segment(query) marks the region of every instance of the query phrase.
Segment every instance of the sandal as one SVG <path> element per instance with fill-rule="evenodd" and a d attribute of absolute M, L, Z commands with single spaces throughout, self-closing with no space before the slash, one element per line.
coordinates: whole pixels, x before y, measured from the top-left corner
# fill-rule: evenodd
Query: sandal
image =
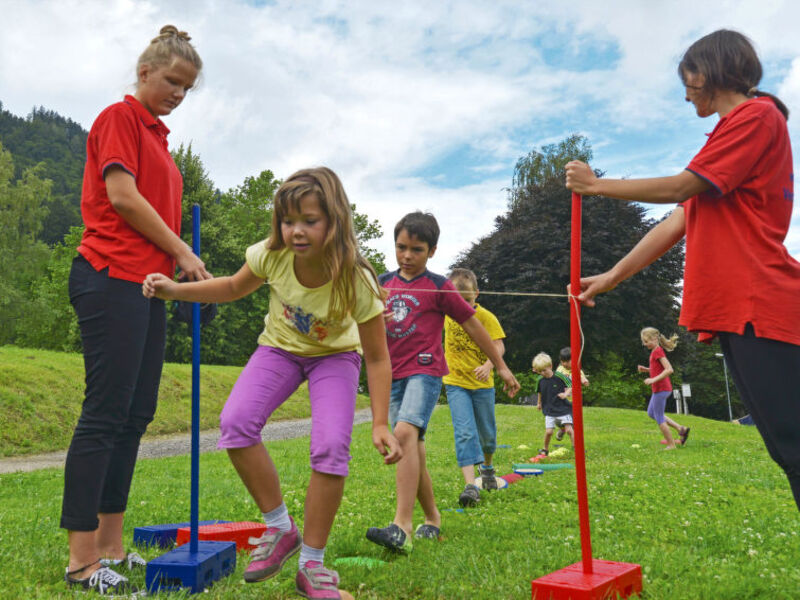
<path fill-rule="evenodd" d="M 440 528 L 430 524 L 420 524 L 415 531 L 415 538 L 436 539 L 438 540 L 440 533 Z"/>
<path fill-rule="evenodd" d="M 689 427 L 684 427 L 682 433 L 680 433 L 680 441 L 681 445 L 685 445 L 686 442 L 689 435 L 690 429 Z"/>

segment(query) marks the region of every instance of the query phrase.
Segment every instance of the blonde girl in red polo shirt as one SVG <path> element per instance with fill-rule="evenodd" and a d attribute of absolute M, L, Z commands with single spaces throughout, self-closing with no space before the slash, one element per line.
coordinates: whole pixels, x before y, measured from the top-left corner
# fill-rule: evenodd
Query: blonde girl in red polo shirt
<path fill-rule="evenodd" d="M 110 567 L 129 569 L 146 566 L 144 560 L 134 552 L 126 554 L 122 540 L 123 521 L 140 439 L 155 412 L 165 346 L 166 314 L 163 300 L 142 298 L 141 285 L 146 275 L 154 270 L 172 278 L 177 263 L 186 278 L 199 281 L 210 277 L 202 262 L 180 238 L 182 177 L 167 148 L 168 129 L 160 119 L 179 106 L 203 66 L 187 35 L 169 24 L 155 37 L 138 59 L 136 93 L 106 108 L 97 118 L 89 132 L 80 211 L 86 228 L 69 276 L 69 297 L 78 317 L 86 372 L 85 399 L 66 459 L 61 527 L 68 530 L 69 562 L 65 576 L 67 585 L 104 594 L 137 592 L 128 580 Z"/>
<path fill-rule="evenodd" d="M 648 377 L 644 380 L 644 384 L 651 386 L 652 392 L 647 411 L 649 417 L 656 421 L 666 441 L 666 449 L 676 449 L 675 442 L 668 428 L 672 427 L 680 434 L 680 444 L 685 443 L 691 428 L 682 426 L 665 415 L 666 401 L 672 394 L 672 387 L 670 376 L 674 371 L 664 351 L 672 351 L 677 345 L 678 336 L 674 335 L 668 339 L 652 326 L 642 329 L 640 334 L 642 345 L 651 351 L 648 366 L 638 365 L 637 370 L 641 373 L 647 373 Z"/>
<path fill-rule="evenodd" d="M 255 351 L 242 371 L 220 415 L 220 439 L 217 447 L 225 449 L 268 526 L 262 537 L 250 539 L 255 547 L 243 576 L 246 582 L 259 582 L 276 576 L 291 556 L 299 553 L 299 567 L 295 580 L 297 593 L 309 599 L 340 599 L 338 573 L 323 567 L 326 544 L 342 498 L 350 457 L 350 447 L 362 355 L 366 369 L 373 416 L 372 442 L 387 464 L 398 462 L 402 454 L 399 443 L 388 428 L 391 363 L 386 337 L 383 300 L 375 271 L 359 252 L 349 201 L 337 175 L 326 167 L 301 170 L 288 177 L 274 195 L 271 236 L 248 247 L 243 265 L 235 274 L 199 282 L 178 283 L 161 273 L 148 274 L 141 291 L 144 296 L 198 302 L 230 302 L 257 291 L 267 282 L 270 287 L 270 307 Z M 302 534 L 283 499 L 277 468 L 262 441 L 261 432 L 269 417 L 306 380 L 311 408 L 310 462 L 311 474 L 306 494 Z"/>
<path fill-rule="evenodd" d="M 770 455 L 786 472 L 796 503 L 800 509 L 800 398 L 792 374 L 800 372 L 800 263 L 790 256 L 783 243 L 791 221 L 793 198 L 792 152 L 787 127 L 788 110 L 778 98 L 756 88 L 762 76 L 761 63 L 749 40 L 737 31 L 717 30 L 689 46 L 677 69 L 685 88 L 686 101 L 692 103 L 699 118 L 718 115 L 719 120 L 703 147 L 682 173 L 667 177 L 621 180 L 598 178 L 589 166 L 577 160 L 566 164 L 566 185 L 575 192 L 649 203 L 678 203 L 677 207 L 608 272 L 582 279 L 578 300 L 591 307 L 595 296 L 610 289 L 647 266 L 686 236 L 684 283 L 680 324 L 698 333 L 701 341 L 717 336 L 743 402 L 751 413 Z"/>

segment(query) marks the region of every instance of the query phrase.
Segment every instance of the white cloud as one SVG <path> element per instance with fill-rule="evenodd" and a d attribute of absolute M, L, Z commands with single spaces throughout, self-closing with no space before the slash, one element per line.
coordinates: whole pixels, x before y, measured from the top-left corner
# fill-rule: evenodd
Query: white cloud
<path fill-rule="evenodd" d="M 699 120 L 684 103 L 675 68 L 683 49 L 696 37 L 721 26 L 736 27 L 754 38 L 766 65 L 792 64 L 779 90 L 791 107 L 800 107 L 800 39 L 794 34 L 800 6 L 787 0 L 699 3 L 687 0 L 659 3 L 631 0 L 522 3 L 510 0 L 489 3 L 476 0 L 421 2 L 279 0 L 261 7 L 243 2 L 8 0 L 2 4 L 6 27 L 0 42 L 0 100 L 16 115 L 42 104 L 89 127 L 97 112 L 129 90 L 137 56 L 162 25 L 169 22 L 189 31 L 206 64 L 202 84 L 166 122 L 172 130 L 171 144 L 191 142 L 214 180 L 224 190 L 267 168 L 282 178 L 301 167 L 326 163 L 339 173 L 359 209 L 380 221 L 388 235 L 401 214 L 416 208 L 430 208 L 440 220 L 444 237 L 433 267 L 442 271 L 475 239 L 492 231 L 493 217 L 504 210 L 513 165 L 523 153 L 576 131 L 585 131 L 594 145 L 595 165 L 612 175 L 637 176 L 673 173 L 684 167 L 713 125 Z M 461 148 L 473 148 L 481 160 L 461 167 L 471 183 L 444 190 L 417 173 Z M 795 255 L 800 254 L 797 225 L 787 240 Z M 391 235 L 379 244 L 392 266 Z M 616 62 L 602 63 L 603 56 L 617 56 Z"/>

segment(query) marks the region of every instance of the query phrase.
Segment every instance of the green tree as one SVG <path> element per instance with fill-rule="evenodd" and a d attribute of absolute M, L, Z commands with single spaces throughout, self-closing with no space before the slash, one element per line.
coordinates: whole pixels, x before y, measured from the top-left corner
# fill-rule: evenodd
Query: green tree
<path fill-rule="evenodd" d="M 71 226 L 80 225 L 80 214 L 79 209 L 83 170 L 86 157 L 87 132 L 77 123 L 43 107 L 34 108 L 26 118 L 18 117 L 3 109 L 0 102 L 0 139 L 7 150 L 13 154 L 15 166 L 14 180 L 20 179 L 26 170 L 36 165 L 41 165 L 39 176 L 51 180 L 51 200 L 49 204 L 49 213 L 44 217 L 39 239 L 50 245 L 60 241 Z"/>
<path fill-rule="evenodd" d="M 43 168 L 39 165 L 26 169 L 19 180 L 13 182 L 14 166 L 12 155 L 0 145 L 0 322 L 4 323 L 0 331 L 0 344 L 12 343 L 26 319 L 36 318 L 30 312 L 29 303 L 32 285 L 44 272 L 50 251 L 46 244 L 37 239 L 42 227 L 42 221 L 47 216 L 51 182 L 41 177 Z"/>
<path fill-rule="evenodd" d="M 506 214 L 496 218 L 495 231 L 475 244 L 458 258 L 456 265 L 472 269 L 477 275 L 481 289 L 514 292 L 564 293 L 569 279 L 571 194 L 564 186 L 564 164 L 573 158 L 590 160 L 591 152 L 588 142 L 580 136 L 572 136 L 563 141 L 531 152 L 517 163 L 509 195 L 509 208 Z M 590 369 L 600 367 L 604 354 L 610 351 L 621 357 L 623 366 L 633 367 L 638 356 L 640 327 L 651 325 L 665 331 L 675 326 L 677 302 L 682 274 L 682 249 L 680 245 L 635 277 L 602 297 L 595 308 L 582 310 L 582 325 L 586 350 L 582 363 Z M 528 371 L 532 355 L 545 350 L 556 360 L 559 349 L 569 344 L 569 311 L 566 298 L 521 297 L 483 295 L 480 302 L 498 315 L 508 335 L 506 359 L 515 371 Z M 591 197 L 583 201 L 582 272 L 587 274 L 603 272 L 624 256 L 654 223 L 640 205 L 601 197 Z"/>

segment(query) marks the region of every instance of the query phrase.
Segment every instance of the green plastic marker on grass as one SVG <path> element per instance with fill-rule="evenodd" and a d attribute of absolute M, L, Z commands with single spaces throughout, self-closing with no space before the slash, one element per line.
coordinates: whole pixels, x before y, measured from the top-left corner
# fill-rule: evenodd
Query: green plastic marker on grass
<path fill-rule="evenodd" d="M 538 469 L 546 471 L 548 470 L 552 470 L 569 469 L 574 468 L 574 465 L 570 463 L 551 463 L 553 464 L 539 463 L 534 464 L 528 463 L 513 463 L 513 469 L 526 468 L 532 467 Z"/>
<path fill-rule="evenodd" d="M 374 558 L 362 556 L 352 556 L 350 557 L 344 557 L 338 558 L 333 561 L 335 566 L 346 565 L 364 566 L 370 568 L 382 566 L 387 564 L 386 561 Z"/>

